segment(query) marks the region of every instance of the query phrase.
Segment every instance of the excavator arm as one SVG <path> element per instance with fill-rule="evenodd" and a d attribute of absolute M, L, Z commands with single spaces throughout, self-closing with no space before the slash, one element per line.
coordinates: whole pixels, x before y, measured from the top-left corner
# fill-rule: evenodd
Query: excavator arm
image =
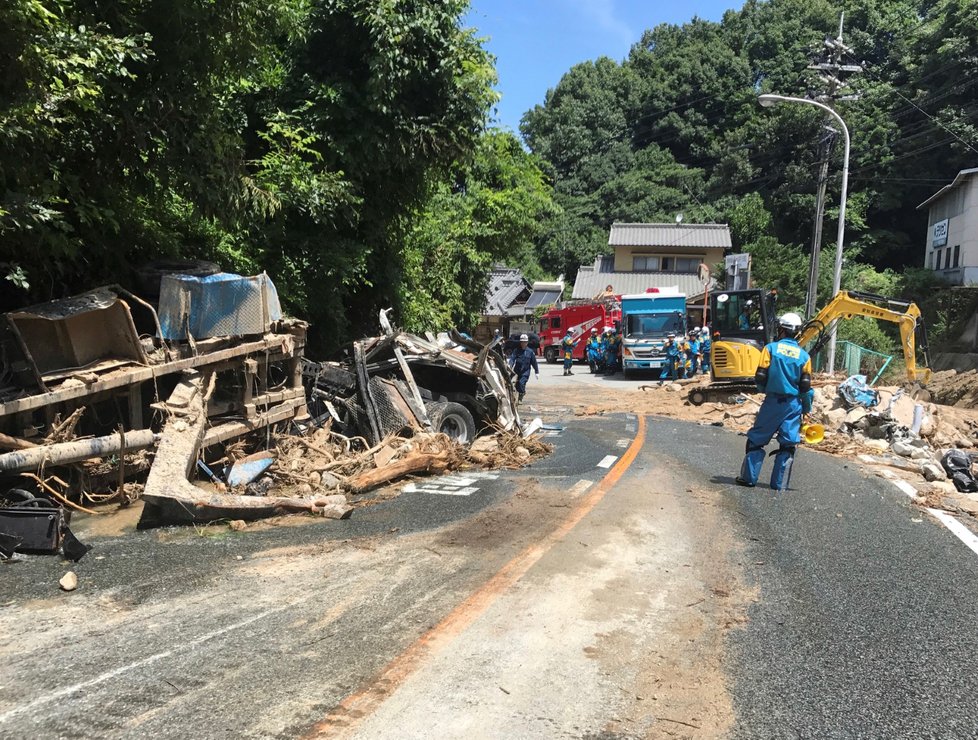
<path fill-rule="evenodd" d="M 927 383 L 931 374 L 929 367 L 917 368 L 916 351 L 918 345 L 923 352 L 925 363 L 929 366 L 926 330 L 919 308 L 913 302 L 899 301 L 868 293 L 840 291 L 821 311 L 802 328 L 798 341 L 803 346 L 814 340 L 814 344 L 810 351 L 812 355 L 816 354 L 829 339 L 831 325 L 842 318 L 848 320 L 855 316 L 864 316 L 898 324 L 908 379 L 913 382 Z"/>

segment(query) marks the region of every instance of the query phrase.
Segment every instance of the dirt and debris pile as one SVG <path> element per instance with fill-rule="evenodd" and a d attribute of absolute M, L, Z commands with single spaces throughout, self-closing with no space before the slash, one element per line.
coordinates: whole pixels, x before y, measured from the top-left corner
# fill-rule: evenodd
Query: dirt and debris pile
<path fill-rule="evenodd" d="M 927 383 L 927 391 L 932 402 L 948 406 L 953 406 L 961 408 L 978 408 L 978 371 L 972 370 L 961 372 L 954 370 L 935 372 Z"/>

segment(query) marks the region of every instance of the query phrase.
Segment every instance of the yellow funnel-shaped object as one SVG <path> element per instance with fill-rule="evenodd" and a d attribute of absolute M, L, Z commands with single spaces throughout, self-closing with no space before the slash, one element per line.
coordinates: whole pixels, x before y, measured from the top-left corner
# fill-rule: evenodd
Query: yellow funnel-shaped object
<path fill-rule="evenodd" d="M 803 425 L 801 431 L 804 441 L 808 444 L 814 445 L 820 443 L 824 438 L 824 426 L 816 423 L 808 423 Z"/>

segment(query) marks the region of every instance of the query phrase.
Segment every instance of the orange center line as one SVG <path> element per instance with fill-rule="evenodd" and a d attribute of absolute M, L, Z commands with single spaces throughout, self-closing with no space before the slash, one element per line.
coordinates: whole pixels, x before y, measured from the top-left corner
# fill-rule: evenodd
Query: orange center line
<path fill-rule="evenodd" d="M 646 418 L 639 415 L 636 436 L 618 461 L 592 490 L 581 499 L 562 523 L 540 541 L 527 547 L 506 564 L 482 586 L 454 608 L 443 620 L 421 636 L 409 647 L 389 663 L 375 676 L 354 693 L 347 696 L 322 720 L 311 728 L 305 738 L 320 738 L 351 729 L 358 721 L 372 712 L 420 667 L 425 658 L 448 644 L 465 630 L 498 599 L 500 595 L 516 583 L 556 544 L 560 541 L 599 503 L 633 463 L 644 444 L 646 433 Z"/>

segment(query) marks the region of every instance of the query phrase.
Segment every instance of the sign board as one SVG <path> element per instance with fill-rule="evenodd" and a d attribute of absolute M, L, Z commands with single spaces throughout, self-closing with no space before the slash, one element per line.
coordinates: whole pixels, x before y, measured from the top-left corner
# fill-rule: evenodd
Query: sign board
<path fill-rule="evenodd" d="M 945 219 L 935 223 L 932 228 L 932 238 L 931 247 L 941 247 L 946 245 L 948 241 L 948 228 L 949 220 Z"/>

